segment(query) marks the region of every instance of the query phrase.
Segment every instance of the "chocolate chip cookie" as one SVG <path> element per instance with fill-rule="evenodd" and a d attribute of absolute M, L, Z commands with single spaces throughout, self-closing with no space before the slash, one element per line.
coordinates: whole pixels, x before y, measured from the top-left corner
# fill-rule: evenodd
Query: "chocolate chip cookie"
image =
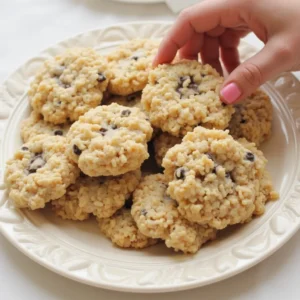
<path fill-rule="evenodd" d="M 76 122 L 71 127 L 67 135 L 68 145 L 67 154 L 73 161 L 77 163 L 80 169 L 89 176 L 116 176 L 134 170 L 139 169 L 141 165 L 149 156 L 147 148 L 147 143 L 151 138 L 153 130 L 145 114 L 135 107 L 125 107 L 114 103 L 108 106 L 103 105 L 89 111 Z"/>
<path fill-rule="evenodd" d="M 202 245 L 209 240 L 214 239 L 216 235 L 216 230 L 207 226 L 203 226 L 189 222 L 180 215 L 177 208 L 177 202 L 169 197 L 167 193 L 168 182 L 163 174 L 148 175 L 144 178 L 134 193 L 132 211 L 132 215 L 141 233 L 149 237 L 163 239 L 167 247 L 172 248 L 176 251 L 182 251 L 185 253 L 196 253 Z"/>
<path fill-rule="evenodd" d="M 18 150 L 17 150 L 12 159 L 8 160 L 6 166 L 5 179 L 9 192 L 9 197 L 13 200 L 16 207 L 33 209 L 43 208 L 47 202 L 62 197 L 66 192 L 67 188 L 70 184 L 74 183 L 79 174 L 79 170 L 75 164 L 69 160 L 65 154 L 66 146 L 66 138 L 59 136 L 40 135 L 31 139 Z"/>
<path fill-rule="evenodd" d="M 188 132 L 193 130 L 193 128 L 199 125 L 209 128 L 225 129 L 228 125 L 234 111 L 234 107 L 223 104 L 219 97 L 219 92 L 224 79 L 209 65 L 202 65 L 198 62 L 185 60 L 178 63 L 161 65 L 150 72 L 148 84 L 143 91 L 142 98 L 142 104 L 145 111 L 148 112 L 152 125 L 161 129 L 175 136 L 183 136 Z"/>
<path fill-rule="evenodd" d="M 163 160 L 163 165 L 169 183 L 168 192 L 179 204 L 178 209 L 183 216 L 192 222 L 196 222 L 202 225 L 206 224 L 217 229 L 222 229 L 229 225 L 246 222 L 256 210 L 260 211 L 261 204 L 272 198 L 274 194 L 271 182 L 268 189 L 262 190 L 266 169 L 266 160 L 262 152 L 257 150 L 254 144 L 245 146 L 232 138 L 227 131 L 213 130 L 197 127 L 183 138 L 183 142 L 169 150 Z"/>
<path fill-rule="evenodd" d="M 87 48 L 76 48 L 68 50 L 62 54 L 46 61 L 31 84 L 28 94 L 31 105 L 34 111 L 43 115 L 45 121 L 55 124 L 64 124 L 67 120 L 76 121 L 82 115 L 90 109 L 99 105 L 103 97 L 103 92 L 106 90 L 111 74 L 107 67 L 107 63 L 106 58 L 96 53 L 93 49 Z"/>

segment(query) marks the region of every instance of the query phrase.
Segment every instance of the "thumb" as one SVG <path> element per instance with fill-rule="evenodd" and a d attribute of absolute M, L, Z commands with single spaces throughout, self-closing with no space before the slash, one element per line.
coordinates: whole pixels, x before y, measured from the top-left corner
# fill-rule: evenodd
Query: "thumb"
<path fill-rule="evenodd" d="M 237 67 L 229 76 L 225 81 L 220 93 L 222 101 L 228 104 L 232 104 L 248 96 L 261 86 L 264 83 L 278 74 L 289 69 L 292 59 L 292 53 L 290 49 L 281 42 L 281 44 L 269 41 L 261 51 Z"/>

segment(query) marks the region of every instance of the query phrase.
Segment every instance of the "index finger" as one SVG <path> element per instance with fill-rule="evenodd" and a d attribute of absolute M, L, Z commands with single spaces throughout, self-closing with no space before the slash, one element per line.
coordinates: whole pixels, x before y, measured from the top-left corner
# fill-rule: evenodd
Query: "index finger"
<path fill-rule="evenodd" d="M 196 33 L 203 33 L 212 30 L 218 26 L 229 27 L 233 27 L 241 25 L 243 23 L 239 13 L 240 13 L 240 7 L 241 1 L 208 0 L 195 5 L 183 11 L 179 16 L 177 20 L 170 30 L 166 37 L 163 40 L 160 46 L 157 54 L 153 62 L 154 67 L 162 63 L 168 63 L 172 61 L 176 55 L 177 51 L 183 47 L 191 38 Z M 239 2 L 239 6 L 235 4 Z"/>

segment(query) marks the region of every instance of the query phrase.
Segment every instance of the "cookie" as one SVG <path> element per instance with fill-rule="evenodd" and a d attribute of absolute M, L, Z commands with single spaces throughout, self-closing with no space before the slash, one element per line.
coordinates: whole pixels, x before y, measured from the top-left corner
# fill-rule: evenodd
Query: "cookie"
<path fill-rule="evenodd" d="M 273 197 L 273 189 L 272 187 L 264 192 L 260 189 L 264 181 L 266 160 L 262 152 L 257 150 L 253 144 L 246 147 L 232 138 L 227 131 L 215 130 L 211 130 L 200 127 L 196 127 L 193 132 L 187 134 L 183 139 L 182 143 L 171 148 L 167 153 L 162 164 L 165 169 L 165 173 L 169 181 L 168 194 L 178 202 L 180 213 L 191 222 L 196 222 L 203 225 L 206 224 L 217 229 L 222 229 L 229 225 L 246 222 L 256 210 L 260 210 L 257 206 Z"/>
<path fill-rule="evenodd" d="M 158 165 L 160 166 L 162 165 L 162 161 L 164 157 L 168 150 L 177 144 L 181 143 L 182 139 L 178 137 L 173 136 L 168 133 L 160 133 L 153 141 L 155 154 L 155 158 Z"/>
<path fill-rule="evenodd" d="M 279 198 L 279 194 L 274 190 L 272 181 L 269 173 L 265 168 L 262 178 L 260 179 L 259 186 L 259 192 L 255 200 L 255 209 L 253 214 L 256 215 L 262 215 L 265 211 L 265 206 L 266 202 L 271 201 L 277 200 Z M 263 160 L 265 160 L 263 153 L 259 150 L 257 148 L 255 144 L 246 140 L 245 138 L 240 138 L 242 139 L 238 139 L 238 142 L 251 152 L 257 157 L 258 157 Z"/>
<path fill-rule="evenodd" d="M 51 201 L 52 209 L 55 213 L 58 216 L 66 220 L 81 221 L 85 220 L 89 218 L 90 214 L 84 211 L 79 205 L 79 192 L 81 185 L 81 177 L 79 177 L 76 182 L 76 183 L 69 186 L 65 195 L 64 195 L 60 198 L 56 200 Z"/>
<path fill-rule="evenodd" d="M 126 96 L 142 90 L 147 84 L 149 72 L 152 66 L 152 62 L 159 46 L 159 42 L 154 40 L 150 40 L 136 39 L 120 46 L 114 51 L 107 56 L 109 63 L 109 67 L 112 72 L 112 77 L 109 83 L 108 89 L 112 94 Z"/>
<path fill-rule="evenodd" d="M 37 135 L 43 134 L 50 135 L 65 136 L 69 129 L 71 125 L 70 123 L 67 123 L 59 125 L 54 125 L 50 123 L 45 122 L 41 114 L 35 112 L 31 112 L 30 117 L 21 122 L 20 130 L 21 136 L 24 142 L 28 141 L 33 137 Z"/>
<path fill-rule="evenodd" d="M 113 95 L 107 99 L 108 100 L 103 101 L 103 105 L 109 105 L 113 103 L 116 103 L 123 106 L 130 107 L 136 107 L 140 109 L 142 109 L 141 102 L 141 92 L 139 92 L 126 96 L 119 96 Z"/>
<path fill-rule="evenodd" d="M 31 105 L 34 111 L 43 115 L 45 121 L 55 124 L 64 124 L 67 120 L 76 121 L 82 115 L 90 109 L 99 105 L 103 97 L 103 93 L 106 89 L 111 75 L 107 68 L 107 62 L 105 58 L 97 54 L 93 49 L 85 48 L 76 48 L 68 50 L 62 54 L 46 61 L 31 84 L 28 94 Z"/>
<path fill-rule="evenodd" d="M 114 103 L 108 106 L 100 106 L 88 112 L 72 125 L 67 135 L 68 145 L 67 154 L 74 162 L 78 163 L 79 168 L 86 174 L 90 176 L 116 176 L 134 170 L 139 169 L 141 165 L 149 156 L 147 149 L 147 143 L 150 139 L 152 135 L 152 128 L 145 114 L 135 107 L 125 107 Z"/>
<path fill-rule="evenodd" d="M 113 215 L 112 217 L 103 219 L 97 219 L 101 232 L 113 242 L 116 246 L 123 248 L 133 248 L 140 249 L 148 247 L 156 244 L 159 240 L 152 239 L 142 234 L 138 229 L 132 217 L 129 209 L 122 208 Z"/>
<path fill-rule="evenodd" d="M 181 251 L 185 253 L 196 253 L 202 245 L 209 240 L 214 239 L 216 235 L 216 230 L 207 226 L 203 226 L 189 222 L 180 215 L 177 208 L 177 203 L 167 195 L 168 182 L 163 174 L 156 174 L 154 175 L 146 176 L 135 191 L 133 198 L 133 204 L 131 212 L 134 219 L 139 229 L 144 235 L 157 239 L 163 239 L 167 247 L 172 248 L 176 251 Z"/>
<path fill-rule="evenodd" d="M 266 93 L 265 94 L 262 90 L 258 90 L 255 92 L 240 103 L 235 105 L 235 111 L 229 124 L 230 134 L 236 139 L 245 137 L 248 141 L 253 142 L 258 146 L 259 146 L 270 137 L 271 133 L 272 121 L 272 105 L 270 99 Z"/>
<path fill-rule="evenodd" d="M 79 205 L 83 211 L 88 213 L 92 213 L 99 218 L 107 218 L 111 216 L 119 209 L 124 206 L 126 200 L 130 198 L 133 192 L 136 188 L 140 181 L 141 175 L 141 170 L 135 170 L 137 171 L 132 171 L 120 176 L 112 177 L 93 177 L 95 178 L 86 177 L 82 179 L 79 194 Z"/>
<path fill-rule="evenodd" d="M 178 63 L 161 65 L 150 72 L 148 84 L 143 91 L 142 96 L 142 105 L 145 111 L 148 112 L 150 119 L 152 125 L 159 128 L 163 131 L 175 136 L 182 136 L 184 135 L 198 125 L 208 128 L 224 129 L 228 127 L 229 122 L 234 111 L 233 107 L 222 103 L 219 97 L 220 88 L 223 82 L 223 78 L 210 65 L 202 65 L 196 61 L 189 61 L 185 60 Z"/>
<path fill-rule="evenodd" d="M 79 170 L 75 164 L 68 159 L 65 154 L 66 146 L 66 138 L 59 136 L 54 136 L 40 135 L 33 138 L 22 146 L 6 164 L 5 181 L 9 190 L 9 197 L 13 200 L 16 207 L 33 209 L 43 208 L 47 202 L 62 197 L 66 192 L 67 188 L 70 184 L 74 183 L 79 174 Z"/>

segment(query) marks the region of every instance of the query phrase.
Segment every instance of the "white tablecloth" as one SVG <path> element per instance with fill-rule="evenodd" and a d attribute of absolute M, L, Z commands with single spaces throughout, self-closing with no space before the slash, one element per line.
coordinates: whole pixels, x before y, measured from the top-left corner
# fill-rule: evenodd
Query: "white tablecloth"
<path fill-rule="evenodd" d="M 144 300 L 157 299 L 175 300 L 184 299 L 194 300 L 203 299 L 207 300 L 214 299 L 281 299 L 289 300 L 300 299 L 300 288 L 298 270 L 300 266 L 300 233 L 298 233 L 281 249 L 268 259 L 255 267 L 243 273 L 225 281 L 195 290 L 157 295 L 134 295 L 107 291 L 87 286 L 64 278 L 49 271 L 32 261 L 17 250 L 0 234 L 0 300 L 55 299 L 73 300 L 80 299 L 86 299 L 135 300 L 143 298 Z M 176 18 L 164 4 L 155 4 L 147 6 L 122 4 L 108 0 L 0 0 L 0 81 L 4 80 L 7 75 L 26 60 L 48 46 L 77 33 L 118 22 L 145 20 L 172 20 Z M 252 42 L 257 43 L 256 39 L 250 38 Z"/>

